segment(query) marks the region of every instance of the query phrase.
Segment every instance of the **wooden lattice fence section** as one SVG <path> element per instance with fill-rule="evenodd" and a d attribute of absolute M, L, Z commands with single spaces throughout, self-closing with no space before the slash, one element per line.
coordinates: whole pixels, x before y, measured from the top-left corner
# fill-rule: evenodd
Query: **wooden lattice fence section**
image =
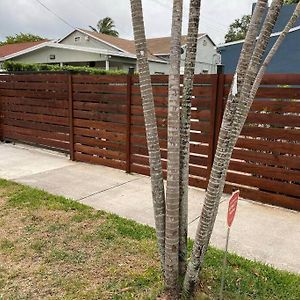
<path fill-rule="evenodd" d="M 0 91 L 1 103 L 2 123 L 1 127 L 3 139 L 19 141 L 57 149 L 65 151 L 69 151 L 70 146 L 69 141 L 69 119 L 68 84 L 69 76 L 62 74 L 40 74 L 14 75 L 4 74 L 0 75 Z"/>
<path fill-rule="evenodd" d="M 198 187 L 205 188 L 207 184 L 207 179 L 209 175 L 209 171 L 212 161 L 212 148 L 210 145 L 214 132 L 214 108 L 217 96 L 216 89 L 216 76 L 199 76 L 195 78 L 194 87 L 194 98 L 192 102 L 191 141 L 190 146 L 191 155 L 190 156 L 190 184 Z M 141 96 L 137 76 L 133 80 L 132 95 L 131 118 L 131 171 L 139 173 L 149 175 L 148 153 L 146 144 L 146 140 Z M 167 161 L 167 120 L 168 76 L 154 76 L 152 80 L 156 111 L 157 120 L 160 142 L 163 170 L 166 177 Z"/>
<path fill-rule="evenodd" d="M 230 171 L 227 177 L 228 184 L 226 190 L 231 191 L 237 187 L 241 190 L 244 197 L 270 203 L 275 203 L 282 206 L 299 207 L 300 195 L 300 75 L 267 75 L 264 79 L 253 104 L 244 128 L 235 148 L 230 166 Z M 226 76 L 225 96 L 228 92 L 232 77 Z"/>
<path fill-rule="evenodd" d="M 1 139 L 18 141 L 68 152 L 73 160 L 99 164 L 145 175 L 149 174 L 148 158 L 138 76 L 86 75 L 73 75 L 65 73 L 33 73 L 31 74 L 0 74 L 1 125 Z M 225 188 L 227 192 L 239 188 L 243 197 L 255 200 L 300 210 L 300 75 L 266 75 L 251 109 L 248 119 L 233 153 Z M 206 188 L 213 160 L 226 99 L 232 78 L 228 75 L 195 75 L 194 96 L 192 103 L 192 118 L 190 170 L 190 184 L 202 188 Z M 167 110 L 168 76 L 157 75 L 152 77 L 163 166 L 166 173 L 167 149 Z"/>
<path fill-rule="evenodd" d="M 74 151 L 74 159 L 80 161 L 100 164 L 124 170 L 126 169 L 126 162 L 127 124 L 127 76 L 101 76 L 101 77 L 89 75 L 73 75 L 72 80 L 73 104 L 73 123 Z"/>

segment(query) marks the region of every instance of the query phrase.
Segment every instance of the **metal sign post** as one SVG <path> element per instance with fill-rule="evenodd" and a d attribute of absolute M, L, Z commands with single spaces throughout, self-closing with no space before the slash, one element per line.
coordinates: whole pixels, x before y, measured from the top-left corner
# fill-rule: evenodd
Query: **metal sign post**
<path fill-rule="evenodd" d="M 224 259 L 223 264 L 222 276 L 221 283 L 220 296 L 220 300 L 224 299 L 223 298 L 223 294 L 225 279 L 225 273 L 227 266 L 227 258 L 228 248 L 230 233 L 231 226 L 235 217 L 239 196 L 239 189 L 232 194 L 232 195 L 229 201 L 228 211 L 227 216 L 227 231 L 226 242 Z"/>

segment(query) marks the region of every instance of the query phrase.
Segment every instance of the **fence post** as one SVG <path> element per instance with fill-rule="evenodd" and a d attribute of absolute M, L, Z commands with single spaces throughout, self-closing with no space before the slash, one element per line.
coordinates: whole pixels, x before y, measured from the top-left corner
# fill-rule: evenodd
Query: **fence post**
<path fill-rule="evenodd" d="M 68 104 L 69 112 L 69 136 L 70 154 L 70 158 L 73 162 L 75 160 L 74 155 L 74 129 L 73 110 L 73 93 L 72 78 L 72 74 L 71 71 L 68 75 L 68 98 L 69 106 Z"/>
<path fill-rule="evenodd" d="M 131 173 L 131 114 L 132 94 L 132 77 L 134 73 L 134 68 L 129 68 L 129 70 L 127 76 L 127 104 L 126 117 L 127 115 L 126 122 L 127 126 L 126 135 L 126 171 L 127 173 Z"/>
<path fill-rule="evenodd" d="M 213 81 L 212 86 L 212 95 L 210 111 L 211 112 L 210 119 L 210 125 L 209 148 L 208 159 L 207 172 L 207 183 L 208 183 L 214 159 L 217 146 L 219 132 L 221 125 L 223 113 L 223 109 L 224 87 L 224 76 L 223 67 L 218 66 L 217 73 Z"/>
<path fill-rule="evenodd" d="M 217 146 L 219 134 L 222 122 L 224 111 L 225 106 L 223 105 L 227 102 L 224 101 L 225 78 L 224 69 L 223 65 L 220 65 L 223 67 L 217 70 L 219 70 L 218 79 L 218 88 L 216 106 L 215 134 L 214 143 L 213 156 L 214 158 Z"/>
<path fill-rule="evenodd" d="M 5 116 L 4 115 L 2 94 L 1 96 L 2 93 L 0 93 L 0 142 L 4 142 L 5 141 L 4 136 L 3 128 Z M 9 81 L 7 77 L 6 78 L 5 80 L 3 80 L 6 84 Z M 6 74 L 7 76 L 12 74 Z M 5 73 L 2 74 L 5 75 Z"/>

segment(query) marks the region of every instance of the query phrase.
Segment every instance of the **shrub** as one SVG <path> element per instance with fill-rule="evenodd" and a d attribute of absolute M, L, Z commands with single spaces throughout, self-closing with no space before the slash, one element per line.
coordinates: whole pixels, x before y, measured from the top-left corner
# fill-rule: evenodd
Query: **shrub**
<path fill-rule="evenodd" d="M 87 67 L 65 66 L 54 65 L 44 64 L 28 64 L 10 61 L 7 61 L 3 63 L 3 69 L 9 72 L 28 72 L 33 71 L 31 72 L 47 71 L 51 72 L 68 71 L 74 73 L 85 73 L 101 75 L 122 75 L 127 74 L 127 72 L 122 70 L 111 70 L 107 71 L 103 69 Z"/>

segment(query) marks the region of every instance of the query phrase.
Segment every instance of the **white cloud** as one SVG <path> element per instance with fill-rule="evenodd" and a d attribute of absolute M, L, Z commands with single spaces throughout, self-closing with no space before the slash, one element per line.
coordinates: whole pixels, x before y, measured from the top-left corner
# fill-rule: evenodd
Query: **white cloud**
<path fill-rule="evenodd" d="M 3 40 L 4 36 L 21 32 L 28 32 L 38 34 L 50 38 L 58 38 L 63 36 L 72 30 L 72 29 L 58 19 L 34 0 L 0 0 L 0 38 Z M 95 25 L 99 19 L 109 16 L 114 20 L 121 37 L 132 38 L 132 34 L 130 10 L 130 4 L 129 0 L 40 0 L 52 10 L 75 27 L 79 27 L 88 28 L 88 25 Z M 202 0 L 202 14 L 200 26 L 200 32 L 207 32 L 217 44 L 222 41 L 229 25 L 234 19 L 251 12 L 252 0 Z M 152 37 L 170 35 L 171 15 L 172 0 L 143 0 L 144 12 L 147 36 Z M 188 0 L 184 0 L 185 8 L 183 32 L 186 33 L 188 18 Z"/>

